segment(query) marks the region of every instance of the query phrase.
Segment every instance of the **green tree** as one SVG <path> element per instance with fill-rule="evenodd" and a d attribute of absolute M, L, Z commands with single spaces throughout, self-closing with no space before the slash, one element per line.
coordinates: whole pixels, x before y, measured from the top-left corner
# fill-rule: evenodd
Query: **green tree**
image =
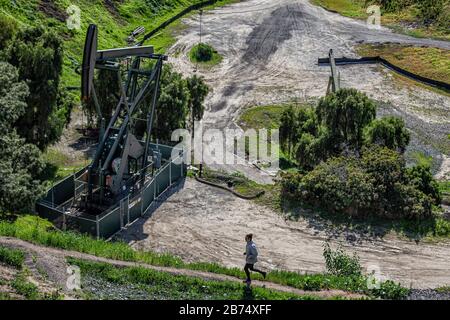
<path fill-rule="evenodd" d="M 204 102 L 209 92 L 209 88 L 204 81 L 203 77 L 198 77 L 197 75 L 193 75 L 187 79 L 187 87 L 189 91 L 189 99 L 188 104 L 191 117 L 192 125 L 192 129 L 195 121 L 200 121 L 203 117 L 205 109 Z"/>
<path fill-rule="evenodd" d="M 195 125 L 195 121 L 200 121 L 203 117 L 205 110 L 204 101 L 209 92 L 209 87 L 205 83 L 202 77 L 198 77 L 196 74 L 186 80 L 188 91 L 189 89 L 189 99 L 188 106 L 190 114 L 191 122 L 191 129 L 192 135 L 191 142 L 194 146 Z M 194 150 L 192 150 L 192 157 L 194 157 Z"/>
<path fill-rule="evenodd" d="M 20 30 L 10 45 L 8 52 L 8 62 L 18 68 L 19 72 L 19 79 L 27 82 L 30 92 L 26 102 L 28 106 L 26 112 L 20 117 L 16 123 L 17 132 L 29 142 L 34 144 L 42 149 L 58 140 L 62 132 L 64 125 L 70 118 L 69 114 L 70 110 L 65 110 L 66 103 L 63 103 L 63 107 L 58 106 L 58 97 L 62 97 L 59 86 L 63 63 L 63 57 L 62 40 L 54 32 L 46 31 L 41 27 L 36 27 Z"/>
<path fill-rule="evenodd" d="M 440 205 L 442 200 L 442 196 L 439 187 L 439 185 L 433 176 L 430 166 L 423 165 L 419 165 L 407 169 L 406 175 L 406 179 L 419 190 L 428 196 L 432 198 L 435 205 Z"/>
<path fill-rule="evenodd" d="M 444 10 L 444 8 L 447 4 L 448 7 L 448 0 L 421 0 L 416 2 L 419 9 L 420 14 L 420 18 L 426 23 L 429 24 L 435 22 L 439 17 Z"/>
<path fill-rule="evenodd" d="M 0 176 L 0 212 L 7 213 L 31 212 L 35 201 L 44 191 L 40 182 L 39 177 L 44 168 L 44 163 L 41 158 L 41 154 L 38 148 L 31 144 L 27 144 L 24 139 L 19 137 L 12 125 L 26 112 L 27 107 L 26 100 L 29 91 L 27 86 L 24 82 L 20 82 L 17 69 L 5 62 L 0 62 Z"/>
<path fill-rule="evenodd" d="M 156 110 L 155 125 L 153 133 L 154 137 L 166 142 L 170 141 L 172 133 L 174 130 L 186 127 L 186 122 L 189 111 L 189 90 L 185 80 L 180 73 L 174 72 L 172 67 L 166 64 L 164 67 L 161 79 L 161 88 Z"/>
<path fill-rule="evenodd" d="M 385 117 L 380 119 L 374 120 L 366 129 L 365 136 L 366 144 L 376 144 L 387 147 L 394 150 L 397 150 L 403 153 L 408 145 L 410 141 L 410 132 L 406 129 L 404 120 L 400 118 L 394 117 Z"/>
<path fill-rule="evenodd" d="M 359 151 L 363 142 L 363 129 L 375 119 L 376 115 L 376 106 L 374 102 L 364 94 L 354 89 L 342 89 L 337 92 L 328 95 L 320 100 L 316 110 L 318 121 L 329 129 L 334 141 L 335 148 L 342 149 L 342 145 L 348 148 Z"/>
<path fill-rule="evenodd" d="M 0 51 L 7 47 L 8 44 L 13 37 L 16 31 L 17 27 L 15 21 L 6 16 L 2 14 L 0 14 Z"/>
<path fill-rule="evenodd" d="M 101 69 L 96 72 L 94 81 L 94 85 L 100 107 L 100 109 L 102 116 L 105 120 L 105 125 L 109 125 L 108 124 L 111 118 L 113 112 L 117 106 L 118 102 L 118 96 L 120 96 L 119 80 L 118 79 L 117 73 L 110 70 Z M 87 111 L 89 123 L 93 124 L 95 120 L 95 126 L 99 127 L 101 123 L 97 123 L 98 119 L 97 111 L 92 97 L 85 106 L 85 110 Z"/>
<path fill-rule="evenodd" d="M 294 108 L 290 105 L 282 114 L 280 121 L 281 122 L 279 134 L 280 134 L 281 150 L 289 156 L 292 154 L 293 145 L 297 143 L 295 140 L 296 120 L 296 114 Z"/>

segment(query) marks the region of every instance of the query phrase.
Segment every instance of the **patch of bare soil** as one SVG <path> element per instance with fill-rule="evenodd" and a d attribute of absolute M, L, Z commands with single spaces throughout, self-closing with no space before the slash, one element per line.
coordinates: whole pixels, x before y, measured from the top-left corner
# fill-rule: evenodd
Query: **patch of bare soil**
<path fill-rule="evenodd" d="M 39 10 L 45 14 L 49 17 L 54 18 L 62 22 L 66 21 L 68 17 L 68 14 L 63 10 L 58 7 L 53 0 L 41 0 L 38 6 Z"/>
<path fill-rule="evenodd" d="M 122 24 L 125 24 L 125 22 L 121 16 L 117 7 L 117 4 L 119 4 L 123 3 L 123 0 L 104 0 L 104 5 L 109 12 L 110 12 L 112 16 L 116 18 L 117 21 Z"/>
<path fill-rule="evenodd" d="M 96 138 L 85 135 L 83 132 L 86 126 L 86 119 L 80 107 L 77 107 L 73 109 L 71 116 L 71 121 L 65 129 L 58 143 L 50 147 L 55 150 L 68 157 L 68 164 L 79 165 L 77 164 L 88 162 L 95 152 L 97 144 Z"/>

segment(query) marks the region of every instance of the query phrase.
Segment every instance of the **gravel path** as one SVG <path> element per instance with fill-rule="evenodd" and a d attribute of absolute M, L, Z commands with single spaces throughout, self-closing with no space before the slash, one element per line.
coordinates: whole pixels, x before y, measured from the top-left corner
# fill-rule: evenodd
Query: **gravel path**
<path fill-rule="evenodd" d="M 237 128 L 236 121 L 243 109 L 250 106 L 284 102 L 294 99 L 304 100 L 317 99 L 325 94 L 330 72 L 328 67 L 319 67 L 316 60 L 320 57 L 327 57 L 329 49 L 334 49 L 336 56 L 357 57 L 354 46 L 361 43 L 398 43 L 422 46 L 434 46 L 450 50 L 450 42 L 415 38 L 394 33 L 385 27 L 380 30 L 369 29 L 364 22 L 343 17 L 315 6 L 304 0 L 249 0 L 205 12 L 203 19 L 203 41 L 211 44 L 223 57 L 223 62 L 213 69 L 197 70 L 213 89 L 207 100 L 207 111 L 204 118 L 205 128 Z M 407 126 L 418 138 L 413 140 L 412 149 L 427 152 L 435 157 L 435 168 L 449 170 L 448 165 L 442 166 L 444 159 L 440 145 L 448 143 L 447 135 L 450 130 L 450 98 L 419 87 L 408 87 L 394 81 L 390 72 L 379 66 L 340 66 L 342 87 L 354 87 L 390 107 L 382 114 L 406 115 Z M 196 68 L 188 59 L 188 52 L 199 40 L 198 16 L 184 20 L 187 26 L 186 30 L 179 35 L 176 43 L 169 51 L 170 61 L 178 71 L 192 75 Z M 241 171 L 250 178 L 261 183 L 270 183 L 272 177 L 261 173 L 252 166 L 235 166 L 213 165 L 213 168 L 229 171 Z M 427 134 L 422 140 L 424 130 Z M 440 128 L 434 130 L 434 124 Z"/>

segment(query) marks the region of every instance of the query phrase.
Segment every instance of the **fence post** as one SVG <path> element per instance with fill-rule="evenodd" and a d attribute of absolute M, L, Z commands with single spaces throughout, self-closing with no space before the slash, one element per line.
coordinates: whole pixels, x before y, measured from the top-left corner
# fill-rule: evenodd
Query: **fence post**
<path fill-rule="evenodd" d="M 66 214 L 67 213 L 63 212 L 63 223 L 62 227 L 63 231 L 66 231 L 67 227 L 66 226 Z"/>
<path fill-rule="evenodd" d="M 100 233 L 99 222 L 98 215 L 96 215 L 96 230 L 97 240 L 101 239 L 100 238 Z"/>
<path fill-rule="evenodd" d="M 172 168 L 171 170 L 172 166 L 172 160 L 169 164 L 169 186 L 172 185 Z"/>
<path fill-rule="evenodd" d="M 144 187 L 141 192 L 141 218 L 144 214 L 143 210 L 144 198 Z"/>
<path fill-rule="evenodd" d="M 127 225 L 130 224 L 130 197 L 128 194 L 127 201 L 127 221 L 128 221 Z"/>
<path fill-rule="evenodd" d="M 123 229 L 124 225 L 123 224 L 123 198 L 120 202 L 119 209 L 120 225 L 120 229 Z"/>

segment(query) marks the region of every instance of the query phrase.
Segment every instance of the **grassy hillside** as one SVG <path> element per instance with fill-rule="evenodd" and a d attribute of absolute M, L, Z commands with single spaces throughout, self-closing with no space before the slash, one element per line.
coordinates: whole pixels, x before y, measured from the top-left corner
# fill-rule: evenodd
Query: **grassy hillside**
<path fill-rule="evenodd" d="M 79 77 L 74 70 L 76 63 L 81 63 L 86 30 L 89 24 L 94 23 L 99 26 L 99 49 L 103 49 L 126 46 L 126 39 L 137 26 L 144 26 L 147 32 L 152 30 L 166 20 L 180 12 L 190 5 L 201 2 L 201 0 L 78 0 L 57 0 L 53 1 L 43 0 L 0 0 L 0 13 L 5 15 L 17 21 L 19 25 L 41 25 L 46 28 L 53 29 L 65 39 L 65 62 L 63 78 L 63 84 L 67 86 L 79 86 Z M 175 24 L 160 33 L 152 40 L 147 43 L 153 45 L 158 52 L 164 51 L 173 41 L 173 31 L 181 26 Z M 66 10 L 71 4 L 79 7 L 81 11 L 81 30 L 70 30 L 67 26 L 66 21 L 69 16 Z M 222 5 L 236 0 L 219 0 L 216 5 Z"/>

